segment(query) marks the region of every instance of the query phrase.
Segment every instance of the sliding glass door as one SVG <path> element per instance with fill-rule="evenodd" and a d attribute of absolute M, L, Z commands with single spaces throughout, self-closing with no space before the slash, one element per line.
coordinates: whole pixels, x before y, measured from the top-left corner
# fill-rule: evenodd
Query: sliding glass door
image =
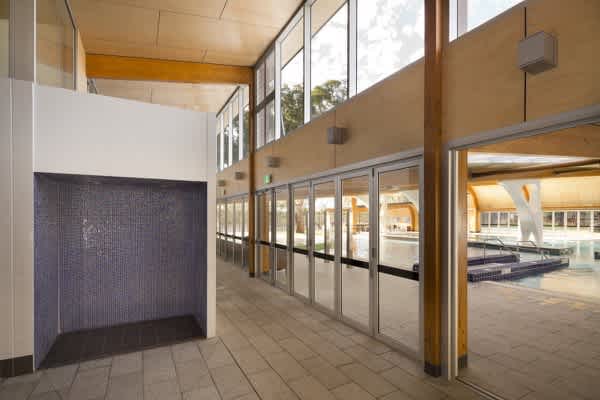
<path fill-rule="evenodd" d="M 309 255 L 308 251 L 309 237 L 309 186 L 305 184 L 298 186 L 294 186 L 292 190 L 293 216 L 292 240 L 293 252 L 292 262 L 293 264 L 293 293 L 302 297 L 308 300 L 310 296 L 309 285 Z"/>
<path fill-rule="evenodd" d="M 274 217 L 275 225 L 274 251 L 275 259 L 275 281 L 278 286 L 286 290 L 288 289 L 288 219 L 289 195 L 287 187 L 275 189 L 275 219 Z"/>
<path fill-rule="evenodd" d="M 257 194 L 256 209 L 257 223 L 256 230 L 257 228 L 256 253 L 256 263 L 257 267 L 256 272 L 261 278 L 269 282 L 273 282 L 273 277 L 271 265 L 272 264 L 271 247 L 271 191 L 269 190 Z"/>
<path fill-rule="evenodd" d="M 335 290 L 336 286 L 335 279 L 335 226 L 336 204 L 336 186 L 334 180 L 322 182 L 313 184 L 313 195 L 314 199 L 313 204 L 314 214 L 312 231 L 314 235 L 312 242 L 314 246 L 312 250 L 314 270 L 314 302 L 320 306 L 332 312 L 335 311 Z"/>

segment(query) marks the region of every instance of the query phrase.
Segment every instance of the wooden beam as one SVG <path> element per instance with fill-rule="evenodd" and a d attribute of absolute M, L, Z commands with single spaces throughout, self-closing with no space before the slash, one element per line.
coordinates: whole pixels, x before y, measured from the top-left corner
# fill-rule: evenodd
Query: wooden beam
<path fill-rule="evenodd" d="M 456 244 L 458 271 L 457 276 L 457 355 L 459 368 L 463 368 L 467 367 L 468 361 L 468 278 L 467 274 L 468 270 L 468 214 L 467 191 L 470 191 L 475 203 L 477 203 L 474 190 L 468 184 L 468 161 L 467 150 L 458 152 L 458 166 L 457 171 L 458 175 L 457 184 L 457 208 L 456 212 L 457 218 L 455 229 L 456 229 Z M 478 203 L 476 208 L 479 209 Z"/>
<path fill-rule="evenodd" d="M 425 65 L 424 98 L 424 224 L 423 228 L 425 250 L 423 263 L 424 267 L 424 314 L 423 328 L 424 336 L 424 367 L 427 374 L 434 376 L 441 376 L 442 368 L 441 362 L 442 334 L 442 253 L 443 249 L 442 226 L 442 121 L 442 57 L 444 46 L 448 39 L 448 0 L 425 0 Z"/>
<path fill-rule="evenodd" d="M 481 184 L 481 182 L 495 182 L 504 180 L 519 179 L 537 179 L 567 177 L 592 176 L 596 176 L 600 175 L 600 159 L 591 159 L 582 161 L 544 166 L 539 166 L 515 169 L 492 170 L 472 173 L 470 179 L 470 184 Z"/>
<path fill-rule="evenodd" d="M 86 59 L 87 78 L 96 78 L 126 80 L 157 81 L 184 83 L 199 83 L 250 84 L 253 79 L 252 67 L 233 66 L 164 60 L 92 54 L 87 54 Z"/>

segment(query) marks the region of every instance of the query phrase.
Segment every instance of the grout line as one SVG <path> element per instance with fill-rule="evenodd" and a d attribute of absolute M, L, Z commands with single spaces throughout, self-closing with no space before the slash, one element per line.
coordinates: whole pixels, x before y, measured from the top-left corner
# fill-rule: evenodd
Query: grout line
<path fill-rule="evenodd" d="M 228 4 L 229 0 L 226 0 L 222 9 L 219 15 L 218 19 L 222 19 L 223 15 L 224 12 Z"/>

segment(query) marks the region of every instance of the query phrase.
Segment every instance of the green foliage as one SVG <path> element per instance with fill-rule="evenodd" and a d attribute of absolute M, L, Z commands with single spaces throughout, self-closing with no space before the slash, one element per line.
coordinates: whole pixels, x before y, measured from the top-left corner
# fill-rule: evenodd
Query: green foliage
<path fill-rule="evenodd" d="M 313 88 L 311 94 L 311 116 L 315 117 L 343 102 L 347 99 L 347 85 L 346 81 L 333 80 L 329 80 L 322 84 Z"/>

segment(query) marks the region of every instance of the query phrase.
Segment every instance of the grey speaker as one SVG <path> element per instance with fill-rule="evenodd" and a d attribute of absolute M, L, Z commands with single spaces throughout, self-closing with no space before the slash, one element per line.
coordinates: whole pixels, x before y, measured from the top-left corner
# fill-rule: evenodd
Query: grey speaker
<path fill-rule="evenodd" d="M 238 180 L 243 180 L 245 175 L 244 176 L 244 172 L 240 171 L 236 171 L 234 175 L 235 179 Z"/>
<path fill-rule="evenodd" d="M 518 48 L 518 64 L 521 69 L 531 74 L 537 74 L 552 68 L 556 66 L 556 58 L 557 43 L 555 37 L 545 32 L 540 31 L 520 41 Z"/>
<path fill-rule="evenodd" d="M 275 168 L 279 167 L 280 163 L 280 161 L 279 157 L 271 156 L 266 156 L 267 166 L 271 168 Z"/>
<path fill-rule="evenodd" d="M 226 180 L 222 179 L 221 179 L 217 181 L 217 185 L 218 187 L 222 187 L 226 186 Z"/>
<path fill-rule="evenodd" d="M 346 130 L 345 128 L 337 127 L 329 127 L 327 130 L 327 143 L 330 144 L 337 144 L 339 145 L 344 143 L 345 138 L 346 134 Z"/>

